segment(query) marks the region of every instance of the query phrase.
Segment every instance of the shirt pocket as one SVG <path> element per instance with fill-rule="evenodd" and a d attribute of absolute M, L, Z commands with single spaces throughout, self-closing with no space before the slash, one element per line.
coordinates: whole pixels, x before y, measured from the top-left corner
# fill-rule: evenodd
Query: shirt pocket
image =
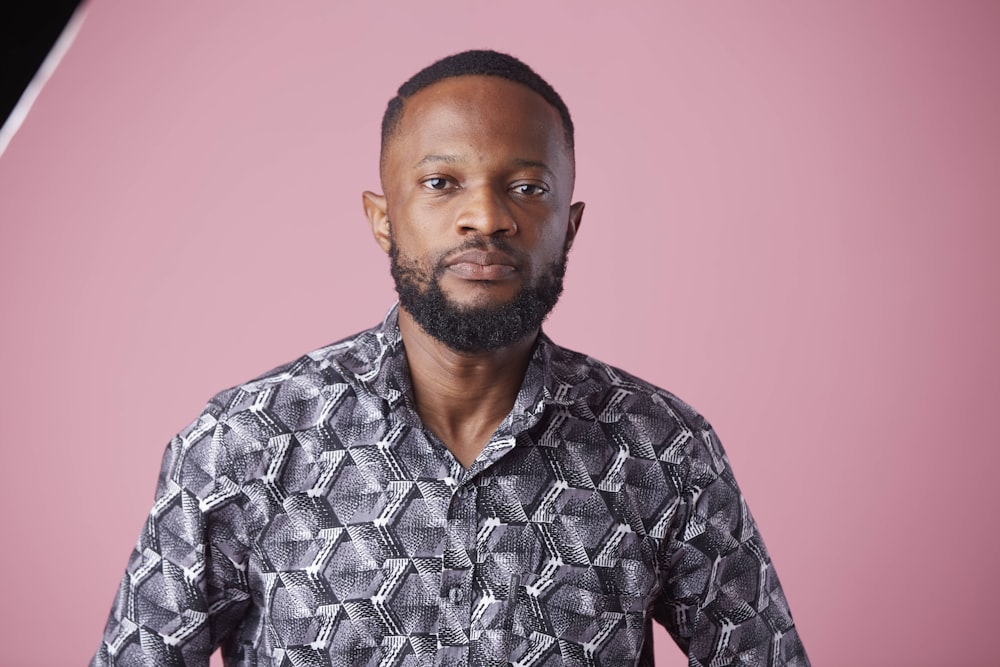
<path fill-rule="evenodd" d="M 620 665 L 635 664 L 641 651 L 649 596 L 607 594 L 572 583 L 540 580 L 526 575 L 518 582 L 516 596 L 511 600 L 510 619 L 510 644 L 512 661 L 541 665 L 575 665 L 610 664 Z"/>

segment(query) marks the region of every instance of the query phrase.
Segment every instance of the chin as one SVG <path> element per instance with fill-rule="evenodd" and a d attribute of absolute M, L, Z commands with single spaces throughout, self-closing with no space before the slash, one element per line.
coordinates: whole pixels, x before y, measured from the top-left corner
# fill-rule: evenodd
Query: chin
<path fill-rule="evenodd" d="M 519 292 L 519 285 L 505 281 L 475 281 L 474 283 L 466 286 L 462 289 L 442 289 L 444 295 L 448 301 L 456 307 L 462 309 L 477 309 L 502 306 L 510 303 L 515 300 Z"/>

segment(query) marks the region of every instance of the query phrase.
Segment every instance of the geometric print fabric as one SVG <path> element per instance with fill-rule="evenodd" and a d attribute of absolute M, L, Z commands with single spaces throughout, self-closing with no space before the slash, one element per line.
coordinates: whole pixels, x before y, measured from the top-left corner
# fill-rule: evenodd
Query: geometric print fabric
<path fill-rule="evenodd" d="M 661 622 L 694 665 L 809 665 L 769 557 L 717 438 L 703 418 L 674 396 L 618 370 L 560 347 L 541 334 L 513 409 L 468 470 L 422 425 L 413 406 L 406 359 L 393 307 L 380 326 L 312 353 L 212 399 L 201 416 L 171 441 L 166 453 L 154 504 L 131 559 L 92 665 L 207 665 L 209 654 L 221 644 L 227 665 L 484 665 L 652 665 L 651 621 Z"/>

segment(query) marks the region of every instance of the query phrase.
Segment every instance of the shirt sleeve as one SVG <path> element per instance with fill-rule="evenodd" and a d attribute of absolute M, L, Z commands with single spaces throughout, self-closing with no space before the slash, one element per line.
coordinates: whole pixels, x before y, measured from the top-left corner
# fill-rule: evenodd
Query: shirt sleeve
<path fill-rule="evenodd" d="M 217 420 L 218 406 L 211 404 L 199 418 L 171 441 L 165 453 L 153 507 L 131 557 L 107 622 L 102 643 L 90 667 L 147 665 L 168 666 L 208 666 L 211 653 L 237 627 L 250 599 L 246 576 L 246 530 L 235 456 L 220 445 L 224 426 Z"/>
<path fill-rule="evenodd" d="M 808 667 L 809 661 L 794 625 L 786 599 L 759 532 L 739 489 L 724 451 L 714 431 L 706 425 L 701 431 L 695 431 L 694 448 L 687 462 L 686 483 L 667 553 L 666 581 L 653 613 L 688 656 L 690 666 L 778 666 Z"/>

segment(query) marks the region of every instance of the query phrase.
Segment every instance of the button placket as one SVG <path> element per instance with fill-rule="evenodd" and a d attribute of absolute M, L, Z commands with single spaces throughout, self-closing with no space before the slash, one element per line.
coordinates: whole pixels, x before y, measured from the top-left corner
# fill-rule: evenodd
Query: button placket
<path fill-rule="evenodd" d="M 466 480 L 453 488 L 448 513 L 449 548 L 445 558 L 445 567 L 442 573 L 440 593 L 442 608 L 442 619 L 449 627 L 441 629 L 442 643 L 450 646 L 452 651 L 461 646 L 468 648 L 472 609 L 474 601 L 473 588 L 473 562 L 470 558 L 474 555 L 477 525 L 476 492 L 474 482 Z M 455 653 L 456 659 L 461 654 Z"/>

